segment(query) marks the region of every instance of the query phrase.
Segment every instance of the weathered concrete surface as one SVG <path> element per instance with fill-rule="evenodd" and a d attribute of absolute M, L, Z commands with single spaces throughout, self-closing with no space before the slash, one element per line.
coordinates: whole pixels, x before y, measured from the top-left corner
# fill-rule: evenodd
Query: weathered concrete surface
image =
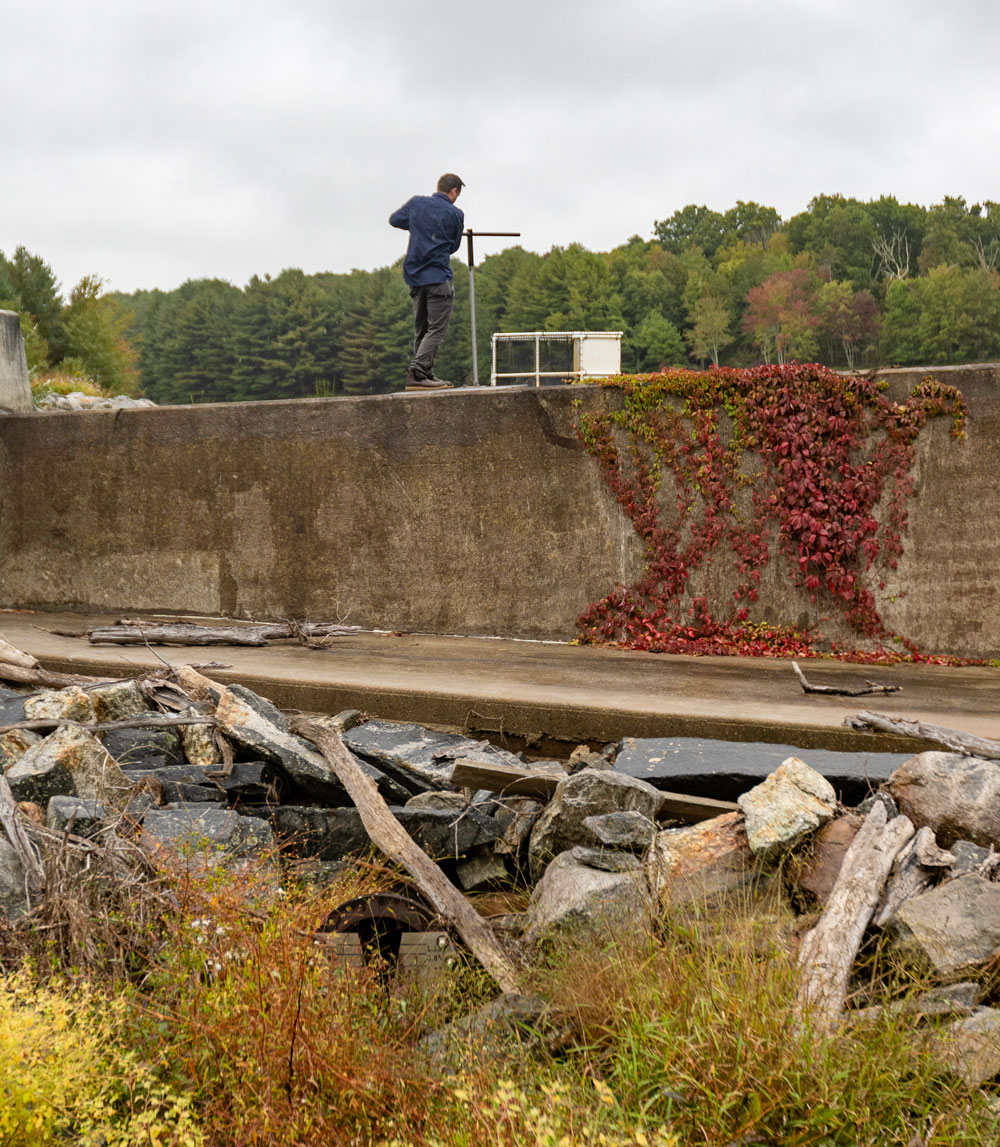
<path fill-rule="evenodd" d="M 168 611 L 262 618 L 343 616 L 367 628 L 568 639 L 581 608 L 640 573 L 642 548 L 573 429 L 580 413 L 620 402 L 619 393 L 592 385 L 561 388 L 506 388 L 351 398 L 7 417 L 0 422 L 0 604 Z M 1000 585 L 1000 501 L 994 477 L 1000 468 L 1000 366 L 886 372 L 892 396 L 901 398 L 928 372 L 961 388 L 971 412 L 965 445 L 952 442 L 947 418 L 931 422 L 921 439 L 905 558 L 878 596 L 885 619 L 928 651 L 990 656 L 1000 655 L 1000 612 L 992 608 Z M 772 620 L 805 625 L 820 615 L 772 564 L 766 569 L 760 608 Z M 723 597 L 731 590 L 727 561 L 719 559 L 711 575 Z"/>
<path fill-rule="evenodd" d="M 809 749 L 827 748 L 859 753 L 863 772 L 870 754 L 890 751 L 912 753 L 936 747 L 927 742 L 845 729 L 843 719 L 874 699 L 803 694 L 787 662 L 771 659 L 679 657 L 545 643 L 428 636 L 397 637 L 370 633 L 335 639 L 326 651 L 289 644 L 263 648 L 227 648 L 211 654 L 231 667 L 206 671 L 216 681 L 242 683 L 281 706 L 319 713 L 358 709 L 389 719 L 455 727 L 539 755 L 566 755 L 566 742 L 600 744 L 631 736 L 693 737 L 779 743 L 812 765 Z M 951 669 L 926 664 L 877 668 L 817 661 L 808 666 L 809 677 L 819 684 L 844 684 L 870 677 L 903 687 L 901 692 L 878 697 L 878 711 L 1000 739 L 1000 716 L 996 701 L 1000 671 L 988 668 Z M 105 615 L 0 613 L 0 633 L 53 670 L 128 677 L 144 669 L 162 668 L 161 657 L 173 665 L 205 661 L 210 651 L 192 647 L 158 649 L 101 647 L 50 631 L 81 631 L 110 619 Z M 12 699 L 6 721 L 23 719 L 23 703 Z"/>
<path fill-rule="evenodd" d="M 7 418 L 0 432 L 0 600 L 3 604 L 85 606 L 125 611 L 162 610 L 247 617 L 323 617 L 376 628 L 543 637 L 572 637 L 574 618 L 587 603 L 639 573 L 640 544 L 574 432 L 574 398 L 593 406 L 610 400 L 596 387 L 459 391 L 441 394 L 215 405 Z"/>
<path fill-rule="evenodd" d="M 13 311 L 0 310 L 0 411 L 18 414 L 29 414 L 34 410 L 22 335 L 18 315 Z"/>

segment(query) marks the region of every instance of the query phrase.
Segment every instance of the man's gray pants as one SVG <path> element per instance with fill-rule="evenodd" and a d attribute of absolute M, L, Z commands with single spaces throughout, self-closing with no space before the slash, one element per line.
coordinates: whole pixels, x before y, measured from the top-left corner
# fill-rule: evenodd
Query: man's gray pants
<path fill-rule="evenodd" d="M 409 369 L 418 380 L 432 377 L 435 356 L 444 338 L 452 313 L 454 298 L 453 283 L 449 280 L 444 282 L 410 287 L 410 294 L 413 302 L 415 331 L 414 354 Z"/>

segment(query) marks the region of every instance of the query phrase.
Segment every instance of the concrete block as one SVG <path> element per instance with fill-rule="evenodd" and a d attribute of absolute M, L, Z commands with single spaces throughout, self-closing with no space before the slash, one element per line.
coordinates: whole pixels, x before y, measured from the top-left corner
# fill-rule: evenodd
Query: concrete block
<path fill-rule="evenodd" d="M 0 310 L 0 411 L 18 414 L 32 413 L 34 409 L 23 341 L 18 314 L 12 311 Z"/>

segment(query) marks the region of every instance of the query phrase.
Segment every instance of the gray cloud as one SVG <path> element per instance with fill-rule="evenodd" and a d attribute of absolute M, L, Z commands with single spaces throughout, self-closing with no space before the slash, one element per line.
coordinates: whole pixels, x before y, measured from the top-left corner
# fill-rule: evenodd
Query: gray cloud
<path fill-rule="evenodd" d="M 237 282 L 288 266 L 339 271 L 390 264 L 404 249 L 385 217 L 409 195 L 429 191 L 441 170 L 457 170 L 469 184 L 461 203 L 475 228 L 522 230 L 524 246 L 541 251 L 573 241 L 606 250 L 692 201 L 724 210 L 739 198 L 768 202 L 788 217 L 821 191 L 934 203 L 947 194 L 1000 199 L 995 182 L 998 11 L 970 0 L 945 5 L 919 0 L 777 0 L 760 7 L 727 0 L 700 2 L 558 0 L 455 6 L 422 0 L 249 2 L 230 0 L 39 2 L 4 10 L 5 86 L 16 110 L 0 192 L 0 250 L 22 243 L 48 260 L 67 288 L 85 273 L 98 273 L 119 289 L 174 286 L 186 277 L 217 276 Z"/>

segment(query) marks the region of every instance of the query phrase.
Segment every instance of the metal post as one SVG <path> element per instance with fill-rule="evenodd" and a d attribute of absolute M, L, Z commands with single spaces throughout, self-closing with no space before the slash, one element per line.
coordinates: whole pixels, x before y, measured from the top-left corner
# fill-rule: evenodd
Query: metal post
<path fill-rule="evenodd" d="M 473 372 L 473 386 L 479 387 L 476 319 L 475 310 L 474 265 L 474 247 L 473 243 L 474 233 L 471 229 L 466 232 L 468 247 L 469 297 L 470 303 L 471 341 Z"/>
<path fill-rule="evenodd" d="M 496 237 L 520 237 L 520 233 L 504 232 L 475 232 L 471 229 L 467 229 L 464 233 L 467 239 L 468 248 L 467 256 L 469 275 L 470 315 L 471 325 L 471 342 L 473 365 L 473 386 L 479 387 L 477 339 L 475 307 L 474 268 L 474 245 L 473 241 L 475 235 Z"/>

